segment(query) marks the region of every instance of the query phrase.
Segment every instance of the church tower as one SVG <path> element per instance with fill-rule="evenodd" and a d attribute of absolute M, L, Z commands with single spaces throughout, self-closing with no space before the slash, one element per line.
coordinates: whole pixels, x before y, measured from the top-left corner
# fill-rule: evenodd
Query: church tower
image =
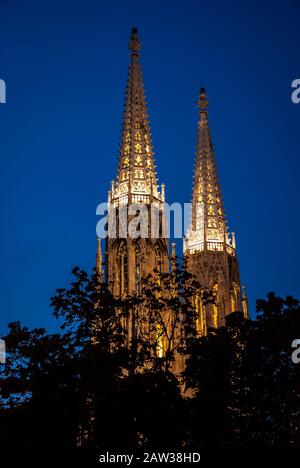
<path fill-rule="evenodd" d="M 186 258 L 188 271 L 193 274 L 203 288 L 214 292 L 215 304 L 205 304 L 201 290 L 195 300 L 195 305 L 197 314 L 196 327 L 199 334 L 206 334 L 208 327 L 218 327 L 224 325 L 226 315 L 235 311 L 243 311 L 247 318 L 247 300 L 245 290 L 241 291 L 238 260 L 236 253 L 236 245 L 234 232 L 229 235 L 224 209 L 220 186 L 218 178 L 212 141 L 208 121 L 208 102 L 206 96 L 205 89 L 201 88 L 198 102 L 199 114 L 193 188 L 191 224 L 184 240 L 184 254 Z"/>
<path fill-rule="evenodd" d="M 168 240 L 162 236 L 162 227 L 164 220 L 164 206 L 165 188 L 163 183 L 159 192 L 155 168 L 154 155 L 140 61 L 140 52 L 141 46 L 137 30 L 133 27 L 129 42 L 130 58 L 121 136 L 118 167 L 116 182 L 112 181 L 111 188 L 108 194 L 108 210 L 110 219 L 114 218 L 111 224 L 116 228 L 113 234 L 109 231 L 106 243 L 106 279 L 114 295 L 121 298 L 139 291 L 141 279 L 156 269 L 166 273 L 169 269 Z M 140 236 L 132 235 L 129 226 L 134 217 L 131 214 L 131 208 L 135 207 L 138 214 L 141 204 L 140 222 L 135 225 L 142 227 Z"/>

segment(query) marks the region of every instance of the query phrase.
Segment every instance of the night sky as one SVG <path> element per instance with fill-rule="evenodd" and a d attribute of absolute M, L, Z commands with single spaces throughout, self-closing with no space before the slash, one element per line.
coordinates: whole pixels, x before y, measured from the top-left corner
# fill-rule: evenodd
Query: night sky
<path fill-rule="evenodd" d="M 300 2 L 295 0 L 251 2 L 219 1 L 100 1 L 0 0 L 0 77 L 7 83 L 7 104 L 0 105 L 1 211 L 0 254 L 1 262 L 0 284 L 1 292 L 0 331 L 4 332 L 8 321 L 20 320 L 26 324 L 55 328 L 55 322 L 50 314 L 49 299 L 57 287 L 68 286 L 72 267 L 78 265 L 90 271 L 94 264 L 96 244 L 96 205 L 106 199 L 110 181 L 116 174 L 120 130 L 129 55 L 127 47 L 131 26 L 139 28 L 142 44 L 142 62 L 159 182 L 165 182 L 167 202 L 189 202 L 191 198 L 193 162 L 196 142 L 197 96 L 201 84 L 206 87 L 209 103 L 209 116 L 224 201 L 230 229 L 236 232 L 242 283 L 246 284 L 253 314 L 256 299 L 273 290 L 278 294 L 300 296 L 299 275 L 299 234 L 300 106 L 291 102 L 291 81 L 300 77 L 299 50 L 300 22 Z"/>

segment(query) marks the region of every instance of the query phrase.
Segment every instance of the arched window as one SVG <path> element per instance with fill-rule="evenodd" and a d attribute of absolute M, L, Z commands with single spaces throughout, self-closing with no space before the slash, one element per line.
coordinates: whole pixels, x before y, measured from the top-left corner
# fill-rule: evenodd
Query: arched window
<path fill-rule="evenodd" d="M 231 308 L 231 312 L 235 312 L 236 311 L 236 307 L 234 295 L 232 292 L 230 296 Z"/>
<path fill-rule="evenodd" d="M 162 358 L 164 355 L 164 337 L 162 325 L 158 324 L 156 326 L 156 353 L 157 357 Z"/>
<path fill-rule="evenodd" d="M 206 335 L 206 312 L 205 307 L 202 300 L 201 294 L 200 292 L 196 294 L 195 299 L 195 310 L 196 314 L 195 321 L 195 326 L 197 335 L 201 336 Z"/>
<path fill-rule="evenodd" d="M 125 294 L 127 290 L 128 278 L 128 262 L 127 249 L 128 248 L 124 247 L 120 249 L 119 254 L 119 293 L 121 297 Z"/>
<path fill-rule="evenodd" d="M 212 306 L 213 306 L 213 327 L 216 328 L 218 327 L 218 285 L 217 283 L 213 286 L 213 290 L 215 297 L 215 301 Z"/>
<path fill-rule="evenodd" d="M 234 312 L 238 310 L 239 302 L 238 300 L 239 296 L 239 290 L 236 284 L 234 283 L 232 284 L 231 293 L 231 312 Z"/>

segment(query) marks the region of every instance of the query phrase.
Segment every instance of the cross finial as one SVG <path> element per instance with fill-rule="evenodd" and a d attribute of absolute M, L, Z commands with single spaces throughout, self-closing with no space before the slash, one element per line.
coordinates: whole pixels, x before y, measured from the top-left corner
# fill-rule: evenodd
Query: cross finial
<path fill-rule="evenodd" d="M 172 248 L 171 253 L 172 251 L 172 257 L 176 257 L 176 243 L 173 242 L 172 244 Z"/>
<path fill-rule="evenodd" d="M 141 48 L 141 45 L 140 40 L 138 35 L 138 31 L 136 27 L 133 27 L 131 33 L 129 41 L 129 45 L 128 47 L 131 52 L 131 55 L 139 55 L 139 52 Z"/>
<path fill-rule="evenodd" d="M 204 87 L 202 86 L 200 90 L 199 96 L 198 100 L 197 105 L 200 109 L 200 111 L 204 110 L 205 112 L 208 106 L 208 103 L 206 95 L 206 91 Z"/>

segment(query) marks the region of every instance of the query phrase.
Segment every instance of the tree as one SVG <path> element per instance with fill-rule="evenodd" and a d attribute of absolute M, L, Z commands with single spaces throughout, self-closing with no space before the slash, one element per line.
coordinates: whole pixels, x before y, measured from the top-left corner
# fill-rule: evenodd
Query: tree
<path fill-rule="evenodd" d="M 4 338 L 8 354 L 7 363 L 0 374 L 0 441 L 7 445 L 23 447 L 75 447 L 79 445 L 104 450 L 164 450 L 197 449 L 204 447 L 282 447 L 299 446 L 300 404 L 300 367 L 291 361 L 291 342 L 300 336 L 300 310 L 299 301 L 289 296 L 283 299 L 270 292 L 266 300 L 257 300 L 257 320 L 249 321 L 239 312 L 227 315 L 225 327 L 208 330 L 207 336 L 197 336 L 195 329 L 196 313 L 193 300 L 201 287 L 186 270 L 174 265 L 171 274 L 156 273 L 144 281 L 139 294 L 120 299 L 114 298 L 97 273 L 90 276 L 78 268 L 73 269 L 74 279 L 69 288 L 58 289 L 51 303 L 60 326 L 60 333 L 49 334 L 42 328 L 27 329 L 18 322 L 9 324 L 9 330 Z M 187 364 L 183 375 L 179 375 L 174 363 L 180 354 Z M 213 301 L 213 295 L 205 290 L 202 297 L 208 302 Z M 129 322 L 132 326 L 131 333 L 127 333 Z M 187 387 L 189 394 L 181 392 Z"/>
<path fill-rule="evenodd" d="M 8 353 L 6 366 L 0 375 L 1 408 L 0 440 L 7 445 L 15 445 L 17 440 L 20 447 L 33 446 L 45 446 L 50 445 L 54 447 L 69 446 L 76 438 L 78 423 L 78 379 L 74 367 L 74 360 L 67 336 L 61 336 L 57 334 L 48 335 L 44 329 L 29 329 L 21 326 L 19 322 L 9 324 L 9 332 L 5 338 Z"/>
<path fill-rule="evenodd" d="M 289 297 L 282 299 L 270 293 L 267 300 L 257 300 L 257 320 L 253 321 L 245 320 L 241 313 L 229 314 L 226 319 L 226 326 L 216 330 L 211 330 L 206 337 L 190 339 L 188 345 L 188 356 L 185 377 L 188 386 L 193 389 L 195 396 L 189 403 L 191 418 L 189 443 L 193 445 L 231 447 L 281 447 L 296 446 L 299 436 L 298 432 L 300 411 L 299 400 L 300 395 L 299 368 L 291 361 L 291 344 L 294 338 L 300 334 L 300 312 L 299 303 L 296 299 Z"/>
<path fill-rule="evenodd" d="M 51 301 L 55 316 L 60 322 L 61 334 L 48 335 L 44 329 L 29 330 L 18 323 L 10 325 L 10 331 L 5 338 L 8 351 L 8 363 L 0 378 L 3 424 L 0 428 L 0 436 L 5 440 L 23 440 L 22 444 L 40 446 L 48 445 L 57 446 L 119 447 L 128 439 L 134 450 L 145 444 L 151 445 L 159 432 L 141 415 L 146 408 L 161 418 L 159 408 L 169 408 L 170 417 L 176 418 L 171 408 L 176 408 L 181 400 L 177 381 L 169 371 L 163 373 L 155 363 L 156 355 L 152 355 L 153 343 L 147 344 L 142 336 L 137 337 L 137 348 L 130 343 L 122 325 L 129 312 L 142 302 L 140 297 L 129 297 L 123 301 L 115 299 L 96 273 L 90 277 L 82 270 L 76 267 L 73 271 L 74 279 L 69 289 L 59 289 Z M 15 421 L 19 418 L 21 422 L 18 427 L 25 429 L 25 416 L 31 420 L 31 426 L 23 439 L 20 431 L 15 428 Z M 143 297 L 143 307 L 150 306 L 151 299 Z M 134 403 L 134 393 L 140 403 L 138 410 Z M 8 426 L 13 428 L 11 433 L 6 431 Z M 148 384 L 155 390 L 149 393 Z M 128 413 L 126 409 L 131 406 L 133 411 Z M 116 414 L 115 407 L 121 410 Z"/>

